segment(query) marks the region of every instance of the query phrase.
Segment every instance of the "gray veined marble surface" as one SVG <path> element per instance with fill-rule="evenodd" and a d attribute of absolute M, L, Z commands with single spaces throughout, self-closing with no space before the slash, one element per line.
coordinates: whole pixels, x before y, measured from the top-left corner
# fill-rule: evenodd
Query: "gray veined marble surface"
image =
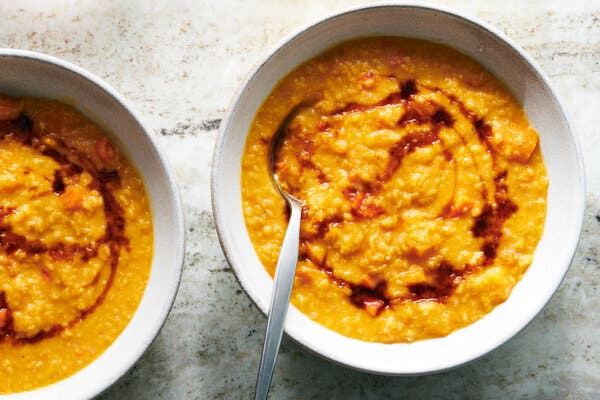
<path fill-rule="evenodd" d="M 103 395 L 101 399 L 249 399 L 252 395 L 266 320 L 240 288 L 220 249 L 212 221 L 209 194 L 209 174 L 213 145 L 221 119 L 240 81 L 259 57 L 290 33 L 310 21 L 361 1 L 322 0 L 300 1 L 166 1 L 58 1 L 0 0 L 0 46 L 33 50 L 64 58 L 102 77 L 129 99 L 142 115 L 170 159 L 182 190 L 186 217 L 187 250 L 181 287 L 173 310 L 157 340 L 133 369 L 116 385 Z M 425 377 L 398 378 L 368 375 L 336 366 L 313 355 L 284 338 L 272 388 L 272 399 L 600 399 L 600 2 L 579 0 L 551 1 L 492 0 L 488 1 L 451 0 L 439 2 L 477 17 L 500 28 L 532 55 L 551 78 L 580 138 L 585 156 L 588 192 L 583 234 L 575 260 L 561 288 L 541 314 L 523 331 L 499 349 L 464 368 Z"/>

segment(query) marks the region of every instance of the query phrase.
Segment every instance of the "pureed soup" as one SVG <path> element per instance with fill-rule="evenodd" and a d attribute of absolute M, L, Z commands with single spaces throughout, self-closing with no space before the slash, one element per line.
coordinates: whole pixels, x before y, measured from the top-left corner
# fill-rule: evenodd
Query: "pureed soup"
<path fill-rule="evenodd" d="M 288 191 L 303 201 L 300 253 L 291 301 L 301 311 L 319 323 L 346 336 L 374 342 L 406 342 L 444 336 L 479 319 L 508 298 L 511 291 L 531 263 L 535 248 L 542 234 L 546 210 L 547 177 L 535 130 L 530 126 L 522 108 L 505 86 L 475 61 L 446 46 L 413 39 L 384 37 L 355 40 L 341 45 L 301 65 L 280 81 L 258 110 L 250 129 L 242 161 L 242 199 L 246 225 L 255 250 L 268 272 L 273 275 L 288 216 L 285 203 L 269 179 L 268 154 L 273 135 L 287 114 L 298 104 L 305 104 L 291 121 L 276 159 L 276 172 Z"/>
<path fill-rule="evenodd" d="M 142 179 L 137 171 L 109 140 L 99 127 L 70 107 L 55 101 L 29 98 L 17 99 L 0 94 L 0 245 L 0 394 L 29 390 L 55 382 L 71 375 L 97 358 L 116 338 L 126 326 L 138 306 L 149 276 L 153 248 L 152 218 Z"/>

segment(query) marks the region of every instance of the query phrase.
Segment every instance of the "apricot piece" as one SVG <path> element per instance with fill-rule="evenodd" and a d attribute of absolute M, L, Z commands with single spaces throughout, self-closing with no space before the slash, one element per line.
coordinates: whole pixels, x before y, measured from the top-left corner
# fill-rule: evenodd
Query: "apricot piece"
<path fill-rule="evenodd" d="M 363 302 L 364 308 L 371 316 L 377 316 L 382 309 L 385 305 L 385 304 L 382 300 L 378 299 L 370 299 Z"/>
<path fill-rule="evenodd" d="M 62 196 L 64 202 L 66 207 L 70 210 L 77 210 L 83 208 L 84 189 L 78 186 L 73 185 L 66 188 Z"/>
<path fill-rule="evenodd" d="M 96 153 L 100 159 L 102 161 L 106 163 L 111 161 L 114 157 L 115 153 L 113 146 L 107 138 L 102 136 L 96 139 L 95 148 Z"/>
<path fill-rule="evenodd" d="M 0 95 L 0 121 L 13 120 L 17 119 L 21 113 L 23 108 L 22 102 L 18 100 L 5 95 Z"/>
<path fill-rule="evenodd" d="M 460 201 L 456 202 L 452 202 L 444 211 L 443 215 L 444 217 L 453 218 L 469 215 L 474 205 L 474 203 L 470 200 L 465 200 Z"/>
<path fill-rule="evenodd" d="M 8 310 L 4 308 L 0 308 L 0 329 L 4 327 L 6 324 L 8 320 Z"/>

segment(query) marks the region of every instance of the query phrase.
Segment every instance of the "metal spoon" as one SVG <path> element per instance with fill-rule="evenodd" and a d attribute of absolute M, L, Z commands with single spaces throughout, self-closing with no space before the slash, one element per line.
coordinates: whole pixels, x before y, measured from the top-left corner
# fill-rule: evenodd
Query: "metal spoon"
<path fill-rule="evenodd" d="M 284 137 L 288 125 L 298 112 L 306 104 L 302 103 L 293 108 L 288 114 L 275 133 L 272 142 L 269 153 L 269 166 L 270 174 L 275 186 L 286 201 L 290 210 L 290 216 L 287 228 L 281 248 L 276 268 L 263 349 L 261 357 L 255 394 L 255 400 L 265 400 L 267 397 L 281 340 L 295 274 L 299 248 L 299 241 L 302 201 L 298 199 L 285 191 L 281 186 L 275 169 L 276 153 Z"/>

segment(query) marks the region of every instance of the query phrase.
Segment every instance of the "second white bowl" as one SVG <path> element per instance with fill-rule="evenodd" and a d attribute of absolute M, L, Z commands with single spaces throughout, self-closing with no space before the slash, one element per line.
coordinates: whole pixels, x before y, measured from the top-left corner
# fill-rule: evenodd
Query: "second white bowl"
<path fill-rule="evenodd" d="M 103 127 L 140 172 L 150 199 L 153 218 L 154 240 L 152 270 L 142 300 L 129 324 L 112 345 L 96 360 L 72 376 L 54 384 L 32 391 L 4 396 L 0 394 L 0 399 L 20 400 L 31 399 L 60 400 L 92 398 L 105 390 L 127 372 L 149 346 L 160 330 L 172 306 L 180 280 L 184 246 L 184 226 L 181 204 L 173 173 L 150 133 L 124 99 L 111 87 L 87 71 L 54 57 L 22 50 L 0 49 L 0 92 L 16 96 L 29 96 L 53 99 L 73 104 L 81 112 Z"/>

